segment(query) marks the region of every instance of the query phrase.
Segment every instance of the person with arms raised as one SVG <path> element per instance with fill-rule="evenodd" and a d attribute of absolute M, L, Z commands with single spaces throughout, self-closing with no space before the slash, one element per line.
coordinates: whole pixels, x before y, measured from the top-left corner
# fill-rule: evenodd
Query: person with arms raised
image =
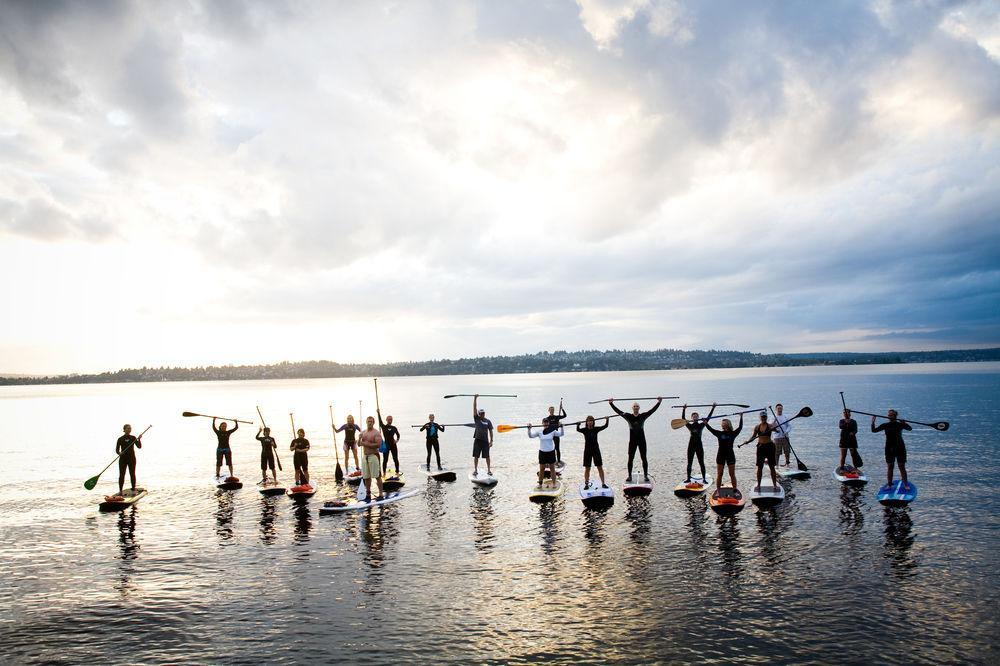
<path fill-rule="evenodd" d="M 911 431 L 913 427 L 903 420 L 898 420 L 897 410 L 891 409 L 887 412 L 888 420 L 876 427 L 876 417 L 872 415 L 871 428 L 872 433 L 885 432 L 885 458 L 887 465 L 887 485 L 891 486 L 893 482 L 894 465 L 898 465 L 904 491 L 908 491 L 910 487 L 908 481 L 906 468 L 907 454 L 902 434 L 904 430 Z"/>
<path fill-rule="evenodd" d="M 689 430 L 690 434 L 687 453 L 686 481 L 691 482 L 691 471 L 694 458 L 697 457 L 701 471 L 701 481 L 706 480 L 706 471 L 704 461 L 704 453 L 702 439 L 702 433 L 714 413 L 716 406 L 714 402 L 708 416 L 701 420 L 697 412 L 692 412 L 691 419 L 684 426 Z M 687 404 L 683 406 L 681 418 L 686 419 Z"/>
<path fill-rule="evenodd" d="M 721 430 L 716 430 L 706 422 L 706 427 L 718 439 L 718 450 L 716 458 L 717 468 L 716 487 L 721 489 L 724 467 L 728 466 L 730 480 L 733 489 L 737 490 L 737 481 L 735 472 L 736 460 L 734 445 L 736 438 L 741 432 L 743 425 L 743 416 L 741 413 L 738 427 L 734 430 L 731 422 L 728 418 L 722 420 Z"/>
<path fill-rule="evenodd" d="M 631 483 L 635 454 L 638 450 L 640 455 L 645 483 L 649 483 L 647 452 L 647 445 L 644 430 L 644 423 L 659 407 L 662 402 L 663 397 L 658 397 L 656 403 L 650 410 L 640 413 L 640 406 L 638 402 L 633 404 L 631 413 L 627 413 L 619 409 L 614 403 L 614 398 L 607 399 L 612 410 L 625 419 L 629 426 L 628 463 L 628 477 L 625 483 Z"/>
<path fill-rule="evenodd" d="M 542 422 L 543 426 L 552 426 L 557 428 L 561 425 L 560 421 L 568 416 L 563 408 L 561 401 L 559 408 L 559 415 L 556 415 L 554 406 L 548 406 L 548 415 L 544 417 Z M 557 436 L 553 438 L 555 450 L 556 464 L 560 466 L 561 460 L 560 438 Z"/>
<path fill-rule="evenodd" d="M 473 422 L 474 429 L 473 462 L 474 467 L 473 476 L 478 476 L 479 459 L 484 457 L 487 467 L 487 475 L 492 476 L 490 449 L 493 443 L 494 428 L 492 422 L 486 418 L 486 411 L 478 408 L 478 394 L 475 394 L 473 402 Z"/>
<path fill-rule="evenodd" d="M 239 428 L 239 423 L 234 421 L 234 426 L 230 431 L 227 422 L 223 421 L 218 427 L 216 426 L 217 418 L 213 416 L 212 423 L 212 428 L 217 437 L 216 466 L 216 478 L 220 478 L 221 466 L 224 459 L 229 470 L 229 476 L 235 476 L 232 461 L 232 454 L 230 446 L 230 438 Z"/>
<path fill-rule="evenodd" d="M 584 489 L 590 489 L 590 472 L 592 463 L 596 467 L 601 481 L 601 488 L 608 489 L 603 469 L 603 462 L 598 440 L 598 433 L 608 428 L 609 417 L 605 417 L 603 425 L 597 428 L 594 416 L 588 415 L 585 420 L 585 424 L 577 424 L 577 431 L 584 435 L 585 440 L 583 457 L 584 473 Z"/>

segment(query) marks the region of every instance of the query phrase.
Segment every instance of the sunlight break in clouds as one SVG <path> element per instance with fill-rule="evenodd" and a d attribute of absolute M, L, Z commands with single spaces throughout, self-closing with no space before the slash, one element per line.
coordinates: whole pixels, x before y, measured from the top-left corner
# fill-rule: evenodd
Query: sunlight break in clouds
<path fill-rule="evenodd" d="M 117 3 L 90 3 L 9 2 L 0 5 L 0 259 L 3 279 L 0 372 L 88 371 L 129 366 L 313 359 L 386 360 L 590 348 L 683 346 L 782 351 L 942 348 L 999 344 L 1000 154 L 1000 15 L 994 2 L 798 4 L 587 0 L 546 3 Z"/>

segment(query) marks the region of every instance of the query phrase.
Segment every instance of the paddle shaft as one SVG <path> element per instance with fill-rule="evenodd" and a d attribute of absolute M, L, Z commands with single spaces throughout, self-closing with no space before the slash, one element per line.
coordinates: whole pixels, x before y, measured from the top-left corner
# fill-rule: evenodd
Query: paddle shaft
<path fill-rule="evenodd" d="M 927 423 L 902 418 L 897 415 L 897 420 L 912 424 L 924 425 L 941 431 L 947 430 L 949 426 L 949 422 Z M 847 408 L 853 413 L 871 416 L 887 420 L 890 420 L 888 416 L 870 413 L 849 408 Z"/>
<path fill-rule="evenodd" d="M 472 423 L 456 423 L 452 424 L 435 424 L 441 427 L 475 427 L 476 424 Z M 412 428 L 422 428 L 425 424 L 421 424 L 419 425 L 411 425 Z"/>
<path fill-rule="evenodd" d="M 739 444 L 737 448 L 740 448 L 750 443 L 759 436 L 756 432 L 750 439 L 743 443 Z M 806 415 L 798 414 L 783 422 L 783 424 L 804 416 Z"/>
<path fill-rule="evenodd" d="M 717 403 L 715 404 L 707 404 L 685 405 L 673 405 L 672 408 L 691 408 L 720 407 L 724 407 L 728 406 L 732 407 L 747 408 L 750 406 L 745 404 L 731 403 Z"/>
<path fill-rule="evenodd" d="M 475 397 L 510 398 L 515 398 L 519 396 L 512 394 L 452 394 L 450 395 L 445 395 L 443 399 L 448 399 L 458 397 Z"/>
<path fill-rule="evenodd" d="M 277 464 L 279 470 L 283 471 L 280 459 L 278 456 L 276 444 L 272 446 Z M 258 405 L 256 407 L 257 411 L 262 423 L 262 428 L 267 428 L 265 420 Z"/>
<path fill-rule="evenodd" d="M 506 432 L 511 430 L 528 428 L 530 425 L 498 425 L 497 427 L 498 431 Z M 574 422 L 560 423 L 560 426 L 573 426 L 586 423 L 586 419 L 585 419 Z M 621 416 L 617 414 L 613 414 L 605 417 L 595 417 L 595 422 L 605 419 L 615 418 Z M 531 427 L 546 427 L 542 424 L 530 424 Z"/>
<path fill-rule="evenodd" d="M 588 404 L 598 404 L 603 402 L 607 402 L 620 401 L 618 402 L 633 400 L 631 401 L 648 400 L 657 400 L 661 401 L 665 399 L 678 399 L 680 396 L 655 396 L 653 397 L 630 397 L 612 398 L 593 401 L 589 401 Z"/>
<path fill-rule="evenodd" d="M 122 449 L 100 473 L 85 482 L 85 488 L 92 489 L 101 475 L 109 469 L 127 450 L 131 449 L 135 442 L 130 442 L 126 447 Z M 137 442 L 153 425 L 148 425 L 136 439 Z M 88 487 L 87 483 L 93 481 L 93 485 Z"/>
<path fill-rule="evenodd" d="M 251 425 L 255 423 L 251 421 L 227 417 L 208 415 L 185 411 L 187 412 L 182 412 L 182 416 L 187 417 L 200 417 L 211 418 L 226 421 L 226 420 Z"/>

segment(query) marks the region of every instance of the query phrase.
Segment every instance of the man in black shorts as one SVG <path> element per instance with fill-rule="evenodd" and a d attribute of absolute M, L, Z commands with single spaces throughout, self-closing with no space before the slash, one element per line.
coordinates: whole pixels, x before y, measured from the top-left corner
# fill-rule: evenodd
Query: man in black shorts
<path fill-rule="evenodd" d="M 583 457 L 585 489 L 590 489 L 590 469 L 592 464 L 596 466 L 601 482 L 601 487 L 606 489 L 607 487 L 603 470 L 603 462 L 598 440 L 598 433 L 608 428 L 609 418 L 605 417 L 603 426 L 596 427 L 596 422 L 593 416 L 587 415 L 584 427 L 577 423 L 577 431 L 584 435 L 585 441 Z"/>
<path fill-rule="evenodd" d="M 774 444 L 771 435 L 779 429 L 767 421 L 767 412 L 760 411 L 760 421 L 754 428 L 752 436 L 745 444 L 757 438 L 756 453 L 756 477 L 757 483 L 755 491 L 760 492 L 761 479 L 763 470 L 763 464 L 768 463 L 774 488 L 778 487 L 777 475 L 775 467 L 776 461 L 776 453 Z"/>
<path fill-rule="evenodd" d="M 234 427 L 229 431 L 228 424 L 224 421 L 217 427 L 216 425 L 217 419 L 213 417 L 212 426 L 213 430 L 217 437 L 216 468 L 216 477 L 220 477 L 221 466 L 224 458 L 228 468 L 230 476 L 234 476 L 232 461 L 232 455 L 230 445 L 230 436 L 237 431 L 239 427 L 238 423 L 234 423 Z"/>
<path fill-rule="evenodd" d="M 475 394 L 473 404 L 474 433 L 473 456 L 473 461 L 474 467 L 473 476 L 478 476 L 478 466 L 480 457 L 485 459 L 487 467 L 487 474 L 492 476 L 491 465 L 490 451 L 493 441 L 493 425 L 491 421 L 486 418 L 485 410 L 479 409 L 477 404 L 478 394 Z"/>
<path fill-rule="evenodd" d="M 277 446 L 276 441 L 270 435 L 270 428 L 264 427 L 258 431 L 258 433 L 255 438 L 261 443 L 261 461 L 262 483 L 267 483 L 267 469 L 270 469 L 274 483 L 277 483 L 275 467 L 275 457 L 274 452 Z"/>
<path fill-rule="evenodd" d="M 889 420 L 875 427 L 876 417 L 872 416 L 871 429 L 872 433 L 884 432 L 886 440 L 885 447 L 885 458 L 887 465 L 887 485 L 892 485 L 893 479 L 894 464 L 898 465 L 904 490 L 910 490 L 905 466 L 907 458 L 905 444 L 901 434 L 903 430 L 911 431 L 912 427 L 905 421 L 897 419 L 897 411 L 891 408 L 887 414 Z"/>

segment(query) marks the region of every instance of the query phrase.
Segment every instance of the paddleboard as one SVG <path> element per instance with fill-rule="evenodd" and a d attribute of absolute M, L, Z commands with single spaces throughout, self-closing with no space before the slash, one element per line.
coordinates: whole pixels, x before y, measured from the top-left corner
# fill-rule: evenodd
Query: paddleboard
<path fill-rule="evenodd" d="M 489 474 L 483 471 L 481 471 L 476 474 L 469 472 L 468 479 L 474 484 L 485 487 L 491 487 L 497 485 L 499 480 L 495 475 Z"/>
<path fill-rule="evenodd" d="M 605 509 L 611 507 L 614 503 L 614 493 L 612 488 L 608 487 L 603 487 L 598 483 L 592 483 L 589 488 L 582 482 L 579 487 L 579 496 L 586 508 Z"/>
<path fill-rule="evenodd" d="M 325 502 L 319 510 L 319 515 L 329 515 L 359 511 L 392 503 L 414 496 L 422 492 L 421 488 L 404 491 L 400 491 L 388 493 L 380 500 L 373 500 L 370 502 L 359 500 L 348 502 L 338 500 Z"/>
<path fill-rule="evenodd" d="M 800 470 L 793 466 L 788 467 L 777 467 L 776 472 L 780 477 L 788 479 L 803 479 L 811 477 L 811 472 Z"/>
<path fill-rule="evenodd" d="M 623 484 L 623 494 L 629 497 L 647 496 L 652 492 L 653 486 L 652 482 L 639 481 L 639 477 L 635 477 L 635 481 L 631 483 L 627 481 Z"/>
<path fill-rule="evenodd" d="M 361 483 L 363 479 L 363 475 L 360 469 L 356 469 L 345 475 L 345 481 L 349 484 L 353 485 L 357 485 Z"/>
<path fill-rule="evenodd" d="M 867 483 L 869 479 L 863 471 L 852 466 L 837 467 L 833 472 L 833 478 L 838 481 L 846 485 L 862 485 Z"/>
<path fill-rule="evenodd" d="M 893 507 L 900 507 L 905 506 L 916 499 L 918 493 L 916 484 L 909 482 L 908 487 L 905 491 L 901 480 L 896 480 L 890 485 L 883 485 L 879 490 L 877 494 L 877 499 L 882 505 Z"/>
<path fill-rule="evenodd" d="M 386 492 L 394 492 L 400 490 L 405 485 L 405 481 L 401 472 L 400 474 L 393 474 L 383 477 L 383 487 Z"/>
<path fill-rule="evenodd" d="M 287 493 L 288 496 L 293 499 L 306 499 L 313 496 L 317 491 L 317 485 L 314 481 L 308 484 L 304 484 L 288 488 Z"/>
<path fill-rule="evenodd" d="M 751 489 L 748 493 L 749 499 L 757 506 L 763 508 L 770 508 L 776 506 L 784 501 L 785 495 L 784 489 L 779 483 L 776 487 L 774 486 L 762 483 L 759 490 Z"/>
<path fill-rule="evenodd" d="M 565 485 L 561 480 L 556 480 L 554 484 L 550 481 L 545 482 L 540 486 L 534 486 L 529 494 L 529 501 L 536 503 L 543 503 L 553 501 L 563 494 Z"/>
<path fill-rule="evenodd" d="M 285 486 L 279 482 L 272 481 L 268 481 L 264 483 L 258 483 L 258 489 L 261 494 L 267 496 L 283 495 L 287 490 Z"/>
<path fill-rule="evenodd" d="M 705 492 L 710 487 L 712 482 L 704 478 L 693 477 L 688 481 L 682 482 L 674 488 L 675 495 L 685 498 L 694 496 Z"/>
<path fill-rule="evenodd" d="M 713 511 L 722 516 L 732 516 L 742 511 L 746 503 L 746 498 L 738 489 L 734 489 L 730 487 L 719 488 L 709 496 L 709 505 Z"/>
<path fill-rule="evenodd" d="M 121 511 L 135 504 L 148 494 L 144 488 L 137 487 L 136 489 L 126 489 L 119 495 L 106 496 L 103 502 L 99 503 L 99 510 L 107 512 L 114 511 Z"/>
<path fill-rule="evenodd" d="M 445 469 L 440 470 L 428 469 L 427 464 L 423 464 L 418 467 L 420 472 L 428 476 L 437 481 L 443 481 L 452 482 L 457 480 L 457 475 L 453 470 Z"/>
<path fill-rule="evenodd" d="M 218 489 L 225 490 L 233 490 L 242 488 L 243 486 L 242 482 L 236 476 L 218 476 L 213 478 L 213 483 Z"/>

